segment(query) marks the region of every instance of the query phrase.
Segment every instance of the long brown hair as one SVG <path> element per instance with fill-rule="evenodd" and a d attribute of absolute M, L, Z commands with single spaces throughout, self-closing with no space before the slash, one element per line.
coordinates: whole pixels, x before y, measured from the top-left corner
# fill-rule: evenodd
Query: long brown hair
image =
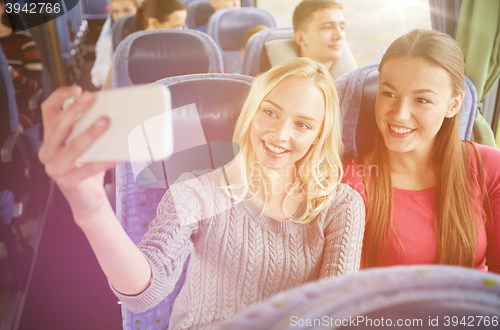
<path fill-rule="evenodd" d="M 154 17 L 161 23 L 168 21 L 170 14 L 176 11 L 185 10 L 185 8 L 182 2 L 178 0 L 146 0 L 142 6 L 138 10 L 135 17 L 135 31 L 139 31 L 147 29 L 147 22 L 150 17 Z"/>
<path fill-rule="evenodd" d="M 481 160 L 477 150 L 472 144 L 460 141 L 459 134 L 460 110 L 455 116 L 445 119 L 436 137 L 436 141 L 433 151 L 433 165 L 437 180 L 437 185 L 434 209 L 434 224 L 436 233 L 437 253 L 437 263 L 473 267 L 477 242 L 477 231 L 473 206 L 479 201 L 473 192 L 470 183 L 473 176 L 470 161 L 471 146 L 478 156 L 480 168 L 479 181 L 484 182 Z M 364 268 L 379 266 L 388 251 L 390 237 L 394 235 L 399 240 L 393 226 L 393 192 L 387 151 L 381 132 L 377 130 L 374 150 L 365 159 L 379 172 L 371 174 L 371 181 L 368 186 L 368 206 L 364 243 Z M 463 54 L 457 43 L 447 34 L 429 30 L 416 29 L 402 36 L 393 42 L 383 57 L 379 67 L 379 72 L 387 61 L 392 58 L 405 57 L 424 59 L 445 69 L 450 78 L 454 98 L 465 92 L 465 63 Z M 483 186 L 483 196 L 487 196 Z"/>

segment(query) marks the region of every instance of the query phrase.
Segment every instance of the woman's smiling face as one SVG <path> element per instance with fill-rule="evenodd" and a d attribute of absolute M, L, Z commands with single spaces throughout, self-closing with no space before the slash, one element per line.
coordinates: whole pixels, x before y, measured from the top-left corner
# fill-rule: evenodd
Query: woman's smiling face
<path fill-rule="evenodd" d="M 445 118 L 455 116 L 460 107 L 463 94 L 453 98 L 450 76 L 445 69 L 426 60 L 421 58 L 398 57 L 389 60 L 385 63 L 380 72 L 378 93 L 375 108 L 375 112 L 377 125 L 384 139 L 385 145 L 389 151 L 401 153 L 415 152 L 419 155 L 429 155 L 435 142 L 436 136 L 442 125 Z"/>
<path fill-rule="evenodd" d="M 325 114 L 325 99 L 322 91 L 317 87 L 311 79 L 307 79 L 295 77 L 288 77 L 278 84 L 264 99 L 261 103 L 252 121 L 250 131 L 250 141 L 256 157 L 262 166 L 277 169 L 293 165 L 305 155 L 312 145 L 318 141 Z"/>

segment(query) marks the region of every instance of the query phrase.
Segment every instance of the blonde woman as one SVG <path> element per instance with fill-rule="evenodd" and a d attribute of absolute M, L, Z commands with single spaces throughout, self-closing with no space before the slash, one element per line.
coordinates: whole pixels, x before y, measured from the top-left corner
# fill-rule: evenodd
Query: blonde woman
<path fill-rule="evenodd" d="M 500 166 L 500 151 L 492 148 L 459 140 L 459 122 L 461 105 L 464 96 L 465 68 L 464 57 L 457 43 L 449 36 L 440 32 L 424 30 L 413 30 L 394 41 L 385 54 L 379 66 L 380 73 L 375 115 L 378 128 L 374 150 L 362 159 L 347 164 L 345 181 L 355 187 L 365 199 L 367 214 L 363 253 L 363 267 L 385 266 L 407 264 L 450 264 L 500 272 Z M 364 176 L 356 174 L 363 168 L 372 170 Z"/>
<path fill-rule="evenodd" d="M 234 140 L 241 148 L 240 155 L 223 169 L 196 178 L 191 174 L 185 174 L 166 194 L 158 207 L 157 217 L 140 243 L 135 246 L 116 219 L 100 181 L 94 176 L 116 164 L 110 163 L 96 163 L 77 166 L 74 161 L 108 126 L 107 118 L 102 118 L 88 131 L 64 147 L 64 142 L 71 129 L 74 118 L 87 109 L 92 102 L 92 95 L 86 92 L 63 113 L 60 109 L 63 99 L 79 93 L 75 88 L 64 88 L 57 91 L 44 103 L 45 143 L 38 156 L 69 202 L 76 222 L 86 235 L 105 273 L 122 303 L 133 312 L 145 311 L 158 303 L 173 290 L 187 256 L 191 255 L 185 283 L 174 303 L 169 329 L 207 329 L 252 304 L 281 291 L 318 278 L 355 273 L 359 268 L 364 227 L 364 209 L 361 197 L 347 185 L 339 183 L 342 178 L 340 120 L 336 91 L 331 76 L 323 65 L 306 58 L 299 58 L 286 62 L 257 78 L 243 107 L 235 129 Z"/>

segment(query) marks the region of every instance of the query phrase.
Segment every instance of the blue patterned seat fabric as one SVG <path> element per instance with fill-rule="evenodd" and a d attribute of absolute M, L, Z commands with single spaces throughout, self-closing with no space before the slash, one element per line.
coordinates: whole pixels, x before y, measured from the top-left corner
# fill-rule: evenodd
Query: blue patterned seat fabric
<path fill-rule="evenodd" d="M 292 28 L 276 28 L 270 28 L 259 32 L 255 34 L 248 40 L 242 65 L 241 73 L 250 76 L 255 76 L 270 69 L 271 65 L 265 53 L 265 43 L 273 40 L 282 39 L 293 39 L 294 33 Z"/>
<path fill-rule="evenodd" d="M 189 74 L 204 73 L 223 73 L 221 54 L 215 42 L 206 34 L 191 30 L 154 30 L 152 31 L 141 31 L 131 34 L 121 42 L 115 52 L 112 71 L 112 87 L 116 88 L 140 84 L 151 83 L 163 78 Z"/>
<path fill-rule="evenodd" d="M 207 24 L 210 17 L 214 12 L 214 9 L 210 5 L 209 0 L 192 0 L 185 4 L 188 15 L 186 21 L 186 25 L 191 29 L 195 29 L 203 25 Z"/>
<path fill-rule="evenodd" d="M 122 17 L 115 22 L 114 23 L 112 29 L 112 42 L 113 50 L 115 50 L 123 39 L 129 35 L 134 32 L 135 24 L 135 14 L 130 14 Z"/>
<path fill-rule="evenodd" d="M 309 329 L 374 329 L 395 327 L 399 319 L 408 323 L 398 325 L 416 329 L 444 329 L 447 320 L 450 327 L 453 321 L 457 326 L 463 317 L 469 322 L 468 316 L 482 315 L 482 319 L 474 318 L 474 326 L 480 329 L 497 329 L 500 315 L 500 275 L 462 267 L 435 265 L 415 265 L 390 267 L 372 268 L 349 276 L 328 278 L 305 284 L 293 289 L 278 294 L 263 302 L 257 304 L 225 321 L 218 329 L 233 330 L 271 329 L 276 330 Z M 454 315 L 459 321 L 451 320 Z M 382 326 L 382 317 L 385 321 Z"/>

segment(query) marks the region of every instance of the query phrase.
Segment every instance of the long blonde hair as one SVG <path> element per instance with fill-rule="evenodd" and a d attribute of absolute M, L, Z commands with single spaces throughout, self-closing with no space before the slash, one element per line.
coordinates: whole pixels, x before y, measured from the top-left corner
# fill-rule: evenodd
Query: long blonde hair
<path fill-rule="evenodd" d="M 296 162 L 297 177 L 290 191 L 302 190 L 305 196 L 306 206 L 305 212 L 294 221 L 302 223 L 306 223 L 314 219 L 328 204 L 331 200 L 343 174 L 341 159 L 343 149 L 341 134 L 339 105 L 337 92 L 332 77 L 324 65 L 307 58 L 298 58 L 284 62 L 258 77 L 253 83 L 236 124 L 233 141 L 239 145 L 242 159 L 241 165 L 240 182 L 231 186 L 233 192 L 243 187 L 241 194 L 234 199 L 242 201 L 248 193 L 253 197 L 264 189 L 265 198 L 263 212 L 269 208 L 275 197 L 267 188 L 279 183 L 274 171 L 261 166 L 256 157 L 250 141 L 250 129 L 252 121 L 262 101 L 280 82 L 289 77 L 296 77 L 310 80 L 323 92 L 325 100 L 325 117 L 319 135 L 318 142 L 310 148 L 303 158 Z M 260 183 L 258 187 L 251 183 L 255 182 Z M 265 186 L 261 183 L 270 183 Z"/>
<path fill-rule="evenodd" d="M 473 176 L 470 163 L 471 144 L 461 141 L 459 137 L 459 128 L 460 110 L 455 116 L 445 119 L 437 135 L 432 158 L 437 180 L 436 198 L 434 208 L 434 222 L 437 246 L 437 263 L 458 265 L 472 267 L 474 263 L 477 243 L 477 232 L 473 205 L 478 201 L 472 191 L 470 183 Z M 372 173 L 368 189 L 368 208 L 364 244 L 364 268 L 378 266 L 380 261 L 387 253 L 391 235 L 398 237 L 393 228 L 393 193 L 387 149 L 380 131 L 377 130 L 374 150 L 365 158 L 379 173 Z M 403 57 L 424 59 L 446 70 L 451 80 L 453 98 L 465 92 L 465 65 L 463 53 L 457 43 L 447 34 L 429 30 L 418 29 L 409 32 L 393 42 L 383 57 L 379 67 L 379 72 L 389 59 Z M 480 164 L 480 183 L 483 179 L 482 162 L 476 149 Z"/>

